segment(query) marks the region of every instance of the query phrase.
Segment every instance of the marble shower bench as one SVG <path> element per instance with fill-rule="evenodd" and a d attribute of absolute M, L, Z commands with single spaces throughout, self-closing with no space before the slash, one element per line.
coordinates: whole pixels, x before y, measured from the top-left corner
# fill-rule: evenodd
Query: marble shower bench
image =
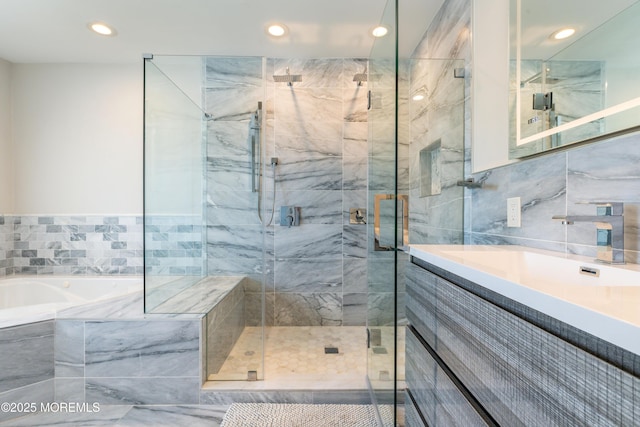
<path fill-rule="evenodd" d="M 137 311 L 98 320 L 77 318 L 56 320 L 55 376 L 56 384 L 55 400 L 77 400 L 107 404 L 199 404 L 200 391 L 208 375 L 220 367 L 244 328 L 244 293 L 250 279 L 240 276 L 207 277 L 160 304 L 151 313 L 143 314 L 141 308 Z"/>

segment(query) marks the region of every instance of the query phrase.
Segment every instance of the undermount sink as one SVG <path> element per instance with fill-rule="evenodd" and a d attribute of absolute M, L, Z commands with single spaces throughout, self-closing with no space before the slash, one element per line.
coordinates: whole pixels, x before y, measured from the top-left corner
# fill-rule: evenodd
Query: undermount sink
<path fill-rule="evenodd" d="M 410 255 L 460 277 L 471 281 L 486 288 L 636 353 L 640 355 L 640 266 L 636 264 L 612 265 L 598 263 L 592 258 L 511 245 L 410 245 Z"/>
<path fill-rule="evenodd" d="M 536 252 L 532 249 L 506 246 L 485 246 L 483 250 L 445 250 L 441 252 L 458 259 L 465 264 L 481 266 L 491 270 L 499 270 L 509 277 L 523 283 L 535 284 L 544 281 L 550 284 L 559 284 L 573 286 L 640 286 L 640 271 L 632 269 L 636 266 L 616 266 L 599 263 L 587 258 L 551 254 Z"/>

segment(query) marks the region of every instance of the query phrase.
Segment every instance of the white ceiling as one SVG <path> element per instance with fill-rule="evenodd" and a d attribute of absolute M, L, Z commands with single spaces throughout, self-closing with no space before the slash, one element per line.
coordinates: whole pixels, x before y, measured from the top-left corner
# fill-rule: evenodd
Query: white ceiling
<path fill-rule="evenodd" d="M 0 58 L 16 63 L 112 63 L 140 61 L 143 53 L 155 54 L 264 56 L 273 57 L 369 57 L 374 40 L 369 31 L 382 20 L 387 0 L 100 0 L 0 0 Z M 444 0 L 400 0 L 400 53 L 404 58 L 409 56 Z M 291 32 L 284 40 L 274 40 L 264 33 L 265 24 L 275 21 L 285 23 Z M 87 23 L 101 20 L 117 29 L 117 37 L 107 37 L 96 35 L 87 29 Z M 385 22 L 393 16 L 387 8 Z"/>
<path fill-rule="evenodd" d="M 522 1 L 522 23 L 523 27 L 521 36 L 522 54 L 523 59 L 548 59 L 571 46 L 571 52 L 574 59 L 590 59 L 601 58 L 611 42 L 606 37 L 595 39 L 588 45 L 572 46 L 578 40 L 591 32 L 625 9 L 638 2 L 638 0 L 574 0 L 570 1 L 546 0 L 537 0 L 533 1 Z M 570 26 L 576 30 L 576 36 L 560 41 L 550 39 L 550 35 L 556 31 Z M 515 6 L 510 9 L 512 23 L 515 22 Z M 514 39 L 516 27 L 511 26 L 512 36 Z M 512 44 L 512 54 L 515 58 L 515 44 Z M 629 43 L 635 43 L 634 39 Z M 571 59 L 570 56 L 563 59 Z"/>

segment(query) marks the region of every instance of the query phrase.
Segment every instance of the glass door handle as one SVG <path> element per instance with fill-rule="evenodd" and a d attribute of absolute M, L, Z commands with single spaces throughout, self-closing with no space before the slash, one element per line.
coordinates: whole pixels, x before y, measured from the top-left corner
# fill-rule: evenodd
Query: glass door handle
<path fill-rule="evenodd" d="M 401 221 L 402 238 L 401 249 L 405 249 L 409 244 L 409 233 L 408 229 L 409 219 L 409 199 L 408 195 L 400 194 L 375 194 L 374 199 L 374 251 L 389 251 L 395 248 L 396 244 L 386 245 L 382 244 L 382 233 L 380 217 L 380 209 L 381 201 L 386 200 L 392 200 L 397 199 L 402 205 L 402 214 L 400 218 L 396 218 L 396 223 L 393 225 L 397 227 L 397 220 Z"/>

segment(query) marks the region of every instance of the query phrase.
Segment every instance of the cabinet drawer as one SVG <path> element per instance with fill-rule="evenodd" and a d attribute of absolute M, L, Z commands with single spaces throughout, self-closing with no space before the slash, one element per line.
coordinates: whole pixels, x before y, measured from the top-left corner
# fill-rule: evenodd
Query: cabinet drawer
<path fill-rule="evenodd" d="M 419 411 L 430 426 L 459 426 L 464 427 L 487 426 L 483 419 L 436 361 L 410 329 L 406 331 L 406 377 L 407 387 L 416 404 Z M 409 427 L 413 425 L 421 427 L 422 423 L 418 418 L 419 424 L 405 424 Z M 415 416 L 410 422 L 416 422 Z M 412 401 L 411 397 L 407 401 Z"/>
<path fill-rule="evenodd" d="M 640 379 L 567 342 L 555 335 L 534 325 L 476 294 L 413 264 L 408 267 L 408 277 L 425 276 L 409 281 L 409 299 L 414 295 L 413 289 L 418 285 L 427 288 L 418 290 L 419 301 L 407 301 L 411 322 L 415 321 L 431 333 L 432 346 L 436 353 L 480 403 L 501 426 L 537 426 L 576 425 L 620 426 L 637 425 L 639 407 L 636 395 L 640 387 Z M 422 307 L 418 308 L 426 297 L 432 298 L 424 309 L 429 311 L 426 322 L 416 318 L 422 315 Z"/>

